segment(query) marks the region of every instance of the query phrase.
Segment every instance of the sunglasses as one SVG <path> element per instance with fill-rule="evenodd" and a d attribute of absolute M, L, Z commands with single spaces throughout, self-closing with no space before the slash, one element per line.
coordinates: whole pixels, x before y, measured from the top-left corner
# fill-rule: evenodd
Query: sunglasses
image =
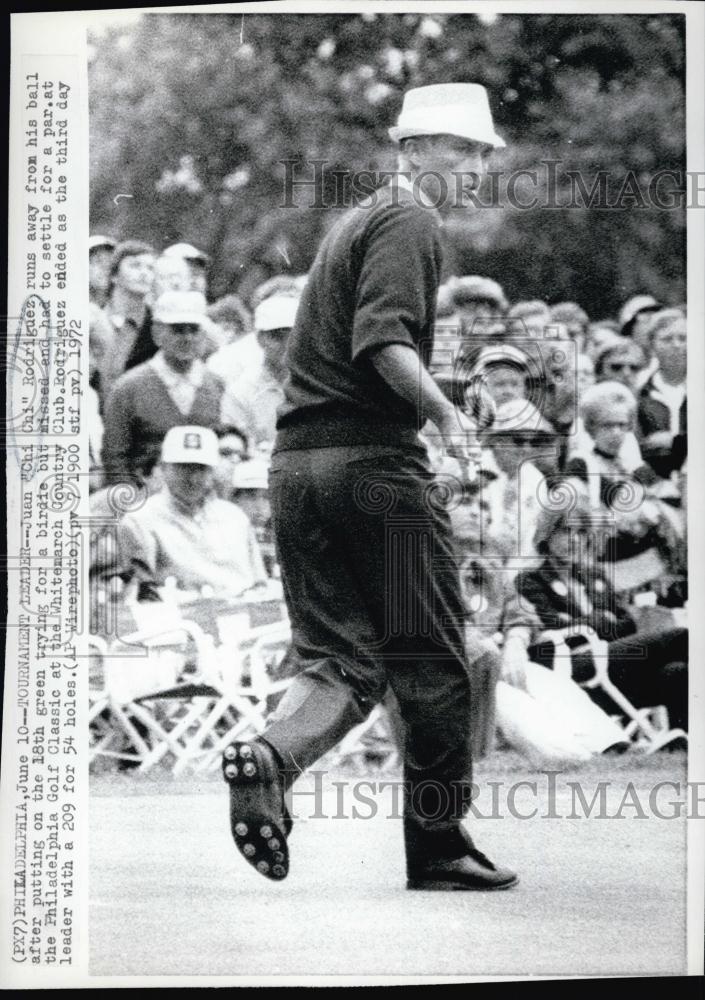
<path fill-rule="evenodd" d="M 200 326 L 196 324 L 168 324 L 167 328 L 170 334 L 181 336 L 182 335 L 195 335 L 201 332 Z"/>
<path fill-rule="evenodd" d="M 548 433 L 535 432 L 530 434 L 526 433 L 517 433 L 513 434 L 507 433 L 498 433 L 492 436 L 495 444 L 510 443 L 517 447 L 532 447 L 544 445 L 553 441 L 554 439 L 552 435 Z"/>
<path fill-rule="evenodd" d="M 626 371 L 637 372 L 641 370 L 642 366 L 638 364 L 620 363 L 611 363 L 607 366 L 609 370 L 614 372 L 621 371 Z"/>
<path fill-rule="evenodd" d="M 232 448 L 220 448 L 219 453 L 220 457 L 225 458 L 232 458 L 236 457 L 240 459 L 245 459 L 245 451 Z"/>

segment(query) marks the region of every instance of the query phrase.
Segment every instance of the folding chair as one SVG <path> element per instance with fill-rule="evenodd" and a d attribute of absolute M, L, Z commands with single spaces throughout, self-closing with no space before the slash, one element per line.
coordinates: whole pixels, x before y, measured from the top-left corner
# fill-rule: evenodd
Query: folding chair
<path fill-rule="evenodd" d="M 272 699 L 284 692 L 291 682 L 292 677 L 277 677 L 277 670 L 291 644 L 291 631 L 288 619 L 250 629 L 236 649 L 240 659 L 241 683 L 237 690 L 238 697 L 249 700 L 248 719 L 252 724 L 250 730 L 256 734 L 263 731 L 272 707 Z M 228 744 L 242 735 L 241 724 L 236 720 L 233 725 L 219 736 L 205 753 L 197 770 L 211 770 L 220 767 L 220 754 Z M 225 646 L 216 651 L 222 666 L 231 652 L 232 647 Z"/>
<path fill-rule="evenodd" d="M 213 638 L 191 620 L 167 623 L 134 633 L 108 649 L 106 686 L 110 707 L 124 729 L 129 732 L 140 771 L 148 771 L 169 756 L 174 775 L 189 768 L 199 770 L 218 766 L 220 751 L 234 739 L 255 735 L 264 730 L 271 698 L 284 690 L 290 682 L 289 678 L 273 679 L 272 671 L 284 656 L 291 639 L 288 621 L 281 621 L 242 632 L 237 643 L 234 636 L 217 647 Z M 148 647 L 149 655 L 136 661 L 129 653 L 134 646 Z M 164 669 L 150 661 L 168 655 Z"/>
<path fill-rule="evenodd" d="M 89 765 L 93 764 L 99 756 L 139 764 L 150 749 L 139 729 L 135 727 L 128 711 L 124 709 L 119 700 L 111 696 L 106 680 L 106 665 L 109 655 L 108 643 L 101 637 L 91 635 L 89 639 Z"/>
<path fill-rule="evenodd" d="M 571 653 L 588 650 L 591 654 L 595 668 L 595 676 L 581 685 L 587 690 L 601 688 L 620 710 L 628 721 L 624 727 L 625 738 L 634 741 L 635 745 L 649 754 L 677 741 L 687 742 L 687 734 L 682 728 L 670 728 L 668 721 L 663 725 L 654 724 L 654 718 L 663 722 L 669 717 L 664 705 L 637 709 L 610 679 L 608 673 L 608 642 L 600 640 L 594 630 L 582 626 L 579 632 L 571 629 L 545 631 L 540 638 L 540 642 L 551 642 L 554 646 L 554 669 L 566 676 L 571 677 Z M 568 636 L 584 639 L 584 646 L 570 649 L 565 642 Z"/>
<path fill-rule="evenodd" d="M 175 774 L 181 773 L 203 755 L 212 753 L 220 738 L 219 733 L 225 727 L 230 739 L 243 734 L 261 731 L 264 721 L 256 701 L 240 683 L 241 664 L 231 648 L 227 662 L 218 656 L 213 639 L 193 622 L 181 621 L 177 628 L 151 632 L 138 632 L 126 638 L 123 643 L 146 645 L 152 658 L 173 651 L 181 654 L 181 662 L 167 659 L 165 670 L 145 671 L 146 676 L 131 679 L 132 687 L 125 688 L 125 672 L 131 668 L 123 662 L 115 668 L 122 676 L 119 682 L 108 683 L 112 704 L 119 703 L 118 711 L 139 723 L 147 737 L 147 750 L 143 748 L 138 770 L 148 771 L 168 755 L 173 758 L 172 769 Z"/>
<path fill-rule="evenodd" d="M 107 644 L 99 637 L 90 636 L 89 641 L 89 707 L 88 711 L 89 733 L 89 765 L 101 754 L 108 755 L 117 735 L 109 713 L 109 697 L 105 688 L 103 659 L 107 652 Z"/>

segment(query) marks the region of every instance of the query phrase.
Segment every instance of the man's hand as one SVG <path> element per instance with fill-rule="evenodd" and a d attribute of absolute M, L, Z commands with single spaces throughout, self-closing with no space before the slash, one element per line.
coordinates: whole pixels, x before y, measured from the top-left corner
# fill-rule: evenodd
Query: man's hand
<path fill-rule="evenodd" d="M 443 418 L 437 426 L 442 437 L 444 446 L 447 453 L 469 467 L 468 471 L 472 473 L 471 479 L 480 465 L 482 449 L 477 436 L 477 423 L 457 408 L 451 406 L 444 414 Z"/>

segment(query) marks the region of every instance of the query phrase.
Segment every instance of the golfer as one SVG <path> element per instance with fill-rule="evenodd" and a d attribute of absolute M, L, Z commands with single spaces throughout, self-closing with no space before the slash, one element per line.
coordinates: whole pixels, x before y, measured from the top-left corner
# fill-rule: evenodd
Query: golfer
<path fill-rule="evenodd" d="M 481 179 L 490 150 L 505 145 L 495 133 L 485 88 L 465 83 L 420 87 L 406 93 L 398 123 L 388 133 L 398 145 L 398 174 L 364 203 L 349 210 L 326 235 L 309 274 L 287 350 L 287 373 L 270 476 L 272 513 L 285 596 L 292 625 L 294 653 L 301 668 L 261 737 L 227 746 L 222 767 L 230 789 L 231 830 L 238 850 L 262 875 L 278 881 L 288 875 L 291 822 L 284 796 L 293 781 L 367 717 L 390 685 L 404 722 L 404 830 L 408 889 L 504 889 L 518 882 L 515 874 L 492 863 L 476 849 L 462 822 L 470 801 L 470 683 L 463 643 L 463 610 L 447 515 L 434 497 L 434 480 L 417 432 L 427 418 L 435 424 L 447 448 L 475 454 L 474 423 L 450 404 L 424 367 L 431 349 L 441 262 L 440 228 L 444 214 L 464 206 Z"/>

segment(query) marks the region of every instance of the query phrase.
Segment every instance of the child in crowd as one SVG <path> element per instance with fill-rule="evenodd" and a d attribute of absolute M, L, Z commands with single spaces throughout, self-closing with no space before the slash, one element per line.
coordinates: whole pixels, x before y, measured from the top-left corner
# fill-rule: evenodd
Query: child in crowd
<path fill-rule="evenodd" d="M 640 456 L 627 441 L 635 423 L 636 399 L 629 389 L 620 382 L 600 382 L 584 394 L 580 411 L 584 428 L 592 444 L 574 452 L 565 469 L 566 475 L 576 476 L 587 484 L 592 508 L 609 510 L 615 533 L 606 555 L 608 561 L 625 560 L 655 547 L 669 563 L 679 550 L 678 541 L 683 533 L 682 519 L 663 503 L 663 491 L 651 468 L 639 460 Z"/>
<path fill-rule="evenodd" d="M 687 663 L 688 632 L 682 628 L 669 628 L 654 632 L 639 632 L 632 616 L 618 601 L 600 566 L 601 551 L 610 528 L 592 508 L 588 489 L 579 481 L 567 480 L 555 505 L 543 507 L 537 526 L 535 543 L 542 560 L 538 567 L 521 571 L 516 582 L 518 593 L 533 608 L 543 628 L 564 642 L 569 652 L 569 668 L 572 678 L 583 685 L 595 676 L 595 644 L 589 642 L 590 636 L 602 642 L 610 679 L 637 708 L 663 704 L 668 708 L 671 726 L 687 728 L 688 698 Z M 556 642 L 547 636 L 530 644 L 527 651 L 532 661 L 556 668 Z M 591 697 L 607 711 L 615 711 L 615 704 L 598 686 L 590 689 Z"/>

